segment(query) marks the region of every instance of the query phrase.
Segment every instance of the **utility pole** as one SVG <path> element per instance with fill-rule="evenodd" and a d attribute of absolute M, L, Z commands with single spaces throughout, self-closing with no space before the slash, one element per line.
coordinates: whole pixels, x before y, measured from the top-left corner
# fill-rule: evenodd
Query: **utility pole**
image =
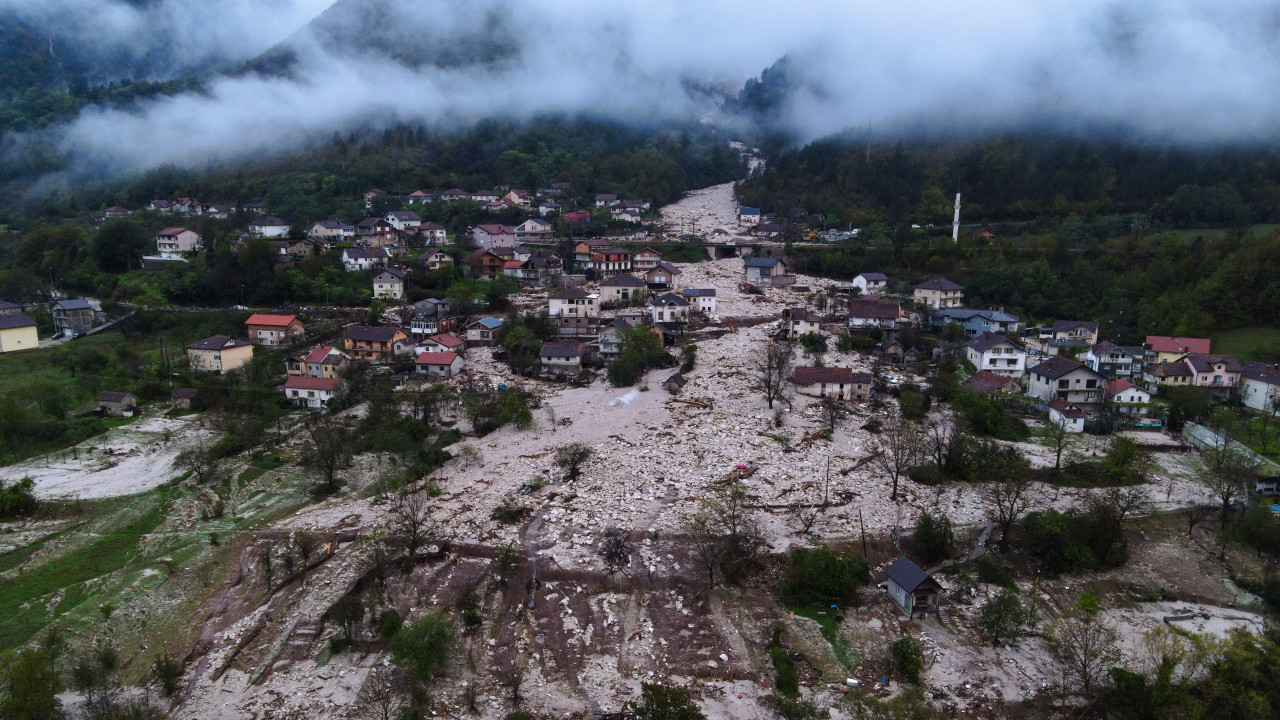
<path fill-rule="evenodd" d="M 864 560 L 868 558 L 865 525 L 861 508 L 859 508 L 859 520 L 861 531 L 861 540 Z"/>
<path fill-rule="evenodd" d="M 961 193 L 957 192 L 955 200 L 952 237 L 953 243 L 958 243 L 960 224 Z"/>

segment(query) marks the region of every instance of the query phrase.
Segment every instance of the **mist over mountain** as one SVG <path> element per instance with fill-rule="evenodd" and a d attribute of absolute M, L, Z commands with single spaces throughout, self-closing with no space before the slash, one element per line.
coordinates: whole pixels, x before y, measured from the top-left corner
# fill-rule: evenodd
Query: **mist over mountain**
<path fill-rule="evenodd" d="M 780 7 L 722 2 L 653 2 L 632 8 L 575 0 L 341 0 L 321 10 L 315 2 L 220 0 L 241 29 L 175 41 L 192 58 L 231 58 L 255 43 L 271 49 L 248 58 L 239 71 L 210 80 L 201 91 L 159 99 L 125 110 L 88 108 L 60 134 L 58 146 L 78 171 L 115 173 L 170 164 L 191 165 L 288 150 L 337 131 L 419 122 L 465 125 L 486 117 L 521 119 L 551 114 L 650 124 L 697 119 L 749 132 L 761 128 L 802 142 L 857 126 L 890 138 L 933 132 L 964 134 L 1042 127 L 1060 130 L 1111 128 L 1135 137 L 1182 144 L 1271 142 L 1280 128 L 1280 14 L 1270 2 L 1185 0 L 1156 4 L 1095 0 L 1067 3 L 965 2 L 833 3 L 802 0 Z M 130 17 L 203 17 L 196 3 L 162 0 L 136 6 L 110 0 L 55 0 L 54 5 L 109 8 L 108 21 L 99 23 L 106 48 L 125 37 Z M 279 10 L 275 22 L 253 22 L 258 6 Z M 278 39 L 272 46 L 261 41 L 274 32 Z"/>

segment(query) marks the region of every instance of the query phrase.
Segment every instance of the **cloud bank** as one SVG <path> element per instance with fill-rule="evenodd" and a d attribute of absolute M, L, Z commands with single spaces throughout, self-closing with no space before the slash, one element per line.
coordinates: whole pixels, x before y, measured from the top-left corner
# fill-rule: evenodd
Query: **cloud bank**
<path fill-rule="evenodd" d="M 117 171 L 218 161 L 288 149 L 337 131 L 409 121 L 468 123 L 486 117 L 525 118 L 547 112 L 655 122 L 717 117 L 720 111 L 705 96 L 687 91 L 690 86 L 736 88 L 787 54 L 801 79 L 779 111 L 779 122 L 803 140 L 869 124 L 882 134 L 923 126 L 978 131 L 1011 129 L 1037 123 L 1117 127 L 1158 140 L 1183 143 L 1271 142 L 1280 134 L 1280 7 L 1261 0 L 1043 0 L 931 0 L 753 3 L 718 0 L 648 0 L 642 3 L 603 3 L 584 0 L 343 0 L 289 40 L 294 56 L 288 77 L 238 76 L 214 80 L 206 93 L 164 98 L 133 111 L 88 111 L 67 128 L 62 148 L 77 159 Z M 160 6 L 198 18 L 198 0 L 164 0 Z M 301 23 L 318 3 L 276 1 Z M 264 0 L 220 0 L 250 17 Z M 54 0 L 55 4 L 119 4 L 101 0 Z M 130 20 L 103 22 L 111 34 Z M 208 45 L 233 42 L 215 33 Z"/>

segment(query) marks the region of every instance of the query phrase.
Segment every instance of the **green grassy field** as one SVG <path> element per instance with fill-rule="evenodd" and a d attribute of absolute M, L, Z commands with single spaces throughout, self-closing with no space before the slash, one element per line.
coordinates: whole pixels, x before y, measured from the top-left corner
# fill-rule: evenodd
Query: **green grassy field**
<path fill-rule="evenodd" d="M 1280 328 L 1260 326 L 1220 332 L 1211 335 L 1213 352 L 1233 355 L 1243 363 L 1256 361 L 1265 362 L 1280 362 Z"/>

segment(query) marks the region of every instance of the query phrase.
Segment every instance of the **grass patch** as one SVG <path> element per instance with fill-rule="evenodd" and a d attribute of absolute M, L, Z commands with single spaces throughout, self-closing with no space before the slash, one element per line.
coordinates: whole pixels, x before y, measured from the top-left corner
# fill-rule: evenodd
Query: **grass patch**
<path fill-rule="evenodd" d="M 1273 362 L 1280 361 L 1280 328 L 1265 326 L 1258 326 L 1224 331 L 1211 334 L 1213 353 L 1231 354 L 1243 363 L 1256 361 L 1263 362 Z"/>
<path fill-rule="evenodd" d="M 796 615 L 811 619 L 819 624 L 822 637 L 829 643 L 836 658 L 846 668 L 851 670 L 854 666 L 854 654 L 851 646 L 847 640 L 840 632 L 840 622 L 835 614 L 838 610 L 807 607 L 792 607 L 788 609 Z"/>
<path fill-rule="evenodd" d="M 84 524 L 78 523 L 72 526 L 45 536 L 33 542 L 0 555 L 0 572 L 5 572 L 19 566 L 41 549 L 50 541 L 60 537 Z"/>
<path fill-rule="evenodd" d="M 143 536 L 155 530 L 163 520 L 167 501 L 167 491 L 162 489 L 153 505 L 123 526 L 102 534 L 97 540 L 46 562 L 15 578 L 0 582 L 0 617 L 7 619 L 0 626 L 0 650 L 16 647 L 32 638 L 48 620 L 49 615 L 39 600 L 59 590 L 66 590 L 54 614 L 69 612 L 87 599 L 83 584 L 87 581 L 115 572 L 126 565 L 136 551 Z"/>

